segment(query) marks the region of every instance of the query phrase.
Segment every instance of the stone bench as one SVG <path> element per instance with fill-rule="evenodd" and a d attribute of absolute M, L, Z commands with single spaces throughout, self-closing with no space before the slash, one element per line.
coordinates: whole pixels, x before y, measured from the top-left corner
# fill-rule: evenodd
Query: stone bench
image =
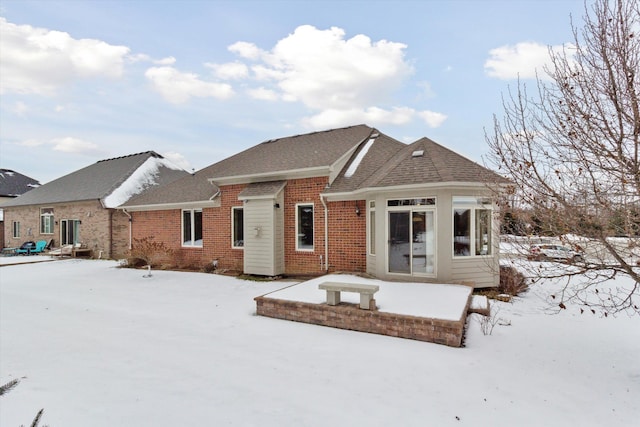
<path fill-rule="evenodd" d="M 326 290 L 327 294 L 327 304 L 334 306 L 340 304 L 340 296 L 341 292 L 345 292 L 360 293 L 360 308 L 368 310 L 371 309 L 375 309 L 375 301 L 373 298 L 374 294 L 379 290 L 379 285 L 330 282 L 325 282 L 318 285 L 319 290 Z"/>

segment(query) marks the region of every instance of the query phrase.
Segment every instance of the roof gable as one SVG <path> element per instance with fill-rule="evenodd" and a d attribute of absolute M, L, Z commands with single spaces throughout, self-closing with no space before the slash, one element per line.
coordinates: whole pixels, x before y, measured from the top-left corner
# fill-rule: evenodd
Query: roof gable
<path fill-rule="evenodd" d="M 351 192 L 371 188 L 395 187 L 420 184 L 457 183 L 503 183 L 507 182 L 504 178 L 492 171 L 425 137 L 409 145 L 398 143 L 373 145 L 358 168 L 358 172 L 349 178 L 346 173 L 348 165 L 336 180 L 326 194 Z"/>
<path fill-rule="evenodd" d="M 154 186 L 170 182 L 181 176 L 186 175 L 186 171 L 182 170 L 153 151 L 144 152 L 100 161 L 43 185 L 9 202 L 4 206 L 17 206 L 81 201 L 86 200 L 101 200 L 106 207 L 115 207 L 119 204 L 129 199 L 132 195 L 141 193 Z M 133 183 L 132 178 L 138 180 Z"/>
<path fill-rule="evenodd" d="M 0 197 L 17 197 L 41 185 L 37 180 L 36 180 L 24 175 L 9 169 L 0 169 Z"/>

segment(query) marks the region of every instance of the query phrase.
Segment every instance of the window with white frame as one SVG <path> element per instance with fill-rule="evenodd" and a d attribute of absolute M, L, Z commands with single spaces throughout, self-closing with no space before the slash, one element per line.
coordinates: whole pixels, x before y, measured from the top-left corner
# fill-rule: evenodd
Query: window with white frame
<path fill-rule="evenodd" d="M 242 207 L 232 207 L 232 248 L 242 249 L 244 246 L 244 216 Z"/>
<path fill-rule="evenodd" d="M 484 198 L 465 196 L 453 196 L 453 248 L 454 256 L 458 257 L 473 256 L 483 256 L 492 254 L 492 212 L 491 203 L 488 198 Z"/>
<path fill-rule="evenodd" d="M 202 209 L 186 209 L 182 211 L 182 246 L 189 247 L 202 247 Z"/>
<path fill-rule="evenodd" d="M 313 204 L 298 204 L 296 207 L 296 231 L 297 235 L 296 242 L 296 250 L 305 251 L 313 251 L 314 247 L 314 208 Z"/>
<path fill-rule="evenodd" d="M 375 236 L 375 231 L 376 227 L 375 220 L 376 214 L 375 205 L 375 201 L 370 201 L 369 204 L 369 251 L 370 255 L 376 255 Z"/>
<path fill-rule="evenodd" d="M 20 236 L 20 222 L 18 221 L 13 221 L 12 224 L 12 237 L 15 238 L 19 238 Z"/>
<path fill-rule="evenodd" d="M 53 208 L 40 208 L 40 234 L 53 234 L 54 230 L 54 212 Z"/>

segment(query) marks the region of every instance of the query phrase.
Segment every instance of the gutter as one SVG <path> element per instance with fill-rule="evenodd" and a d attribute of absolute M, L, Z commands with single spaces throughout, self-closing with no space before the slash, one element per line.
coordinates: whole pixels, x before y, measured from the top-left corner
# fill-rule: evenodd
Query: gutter
<path fill-rule="evenodd" d="M 129 238 L 128 249 L 131 250 L 132 248 L 132 217 L 127 211 L 125 208 L 122 208 L 123 213 L 128 216 L 129 220 Z"/>

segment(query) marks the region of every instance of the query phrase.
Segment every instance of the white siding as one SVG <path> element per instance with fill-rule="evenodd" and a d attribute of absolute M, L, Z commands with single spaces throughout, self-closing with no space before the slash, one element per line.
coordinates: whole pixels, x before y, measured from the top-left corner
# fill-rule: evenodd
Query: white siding
<path fill-rule="evenodd" d="M 245 240 L 244 253 L 244 272 L 248 274 L 266 275 L 270 276 L 274 274 L 274 211 L 273 200 L 250 200 L 245 203 L 244 208 L 244 236 Z"/>
<path fill-rule="evenodd" d="M 284 202 L 282 192 L 276 200 L 270 199 L 254 199 L 246 201 L 244 207 L 244 273 L 249 274 L 272 276 L 282 274 L 284 270 L 284 218 L 282 206 Z M 276 208 L 274 203 L 278 203 L 280 207 Z"/>

